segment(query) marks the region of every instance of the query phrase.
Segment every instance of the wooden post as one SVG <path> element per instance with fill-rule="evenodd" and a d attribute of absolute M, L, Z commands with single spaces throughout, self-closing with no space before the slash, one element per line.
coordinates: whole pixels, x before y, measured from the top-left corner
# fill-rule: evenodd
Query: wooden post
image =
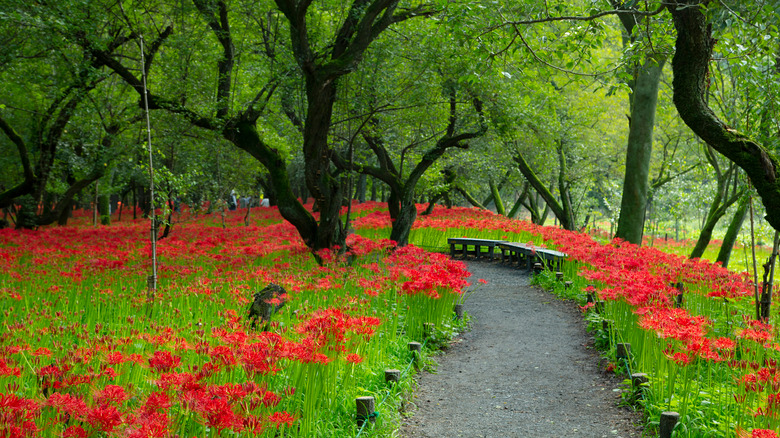
<path fill-rule="evenodd" d="M 649 378 L 647 374 L 645 373 L 634 373 L 631 375 L 632 385 L 635 390 L 640 389 L 641 389 L 642 385 L 649 382 Z"/>
<path fill-rule="evenodd" d="M 414 365 L 418 369 L 421 361 L 422 344 L 418 342 L 409 342 L 408 345 L 409 350 L 412 352 Z"/>
<path fill-rule="evenodd" d="M 606 301 L 600 300 L 596 302 L 596 306 L 595 306 L 597 313 L 601 314 L 604 312 L 605 302 Z"/>
<path fill-rule="evenodd" d="M 673 431 L 676 425 L 679 420 L 679 413 L 670 411 L 666 411 L 661 413 L 660 419 L 659 430 L 659 438 L 671 438 Z"/>
<path fill-rule="evenodd" d="M 360 397 L 356 398 L 356 413 L 357 423 L 358 427 L 362 427 L 365 422 L 368 421 L 374 423 L 376 418 L 375 407 L 375 402 L 374 397 L 368 396 L 364 397 Z"/>
<path fill-rule="evenodd" d="M 454 306 L 454 310 L 456 317 L 457 320 L 461 320 L 463 317 L 463 312 L 464 312 L 463 308 L 463 304 L 457 304 Z"/>
<path fill-rule="evenodd" d="M 533 268 L 533 270 L 534 274 L 538 274 L 542 272 L 543 268 L 542 264 L 537 262 L 538 263 L 534 263 Z"/>
<path fill-rule="evenodd" d="M 630 353 L 631 345 L 628 343 L 617 343 L 616 348 L 616 357 L 619 359 L 627 359 L 630 357 Z"/>
<path fill-rule="evenodd" d="M 564 277 L 564 273 L 559 271 L 558 270 L 555 274 L 557 282 L 558 281 L 562 281 Z"/>
<path fill-rule="evenodd" d="M 400 370 L 394 369 L 389 369 L 385 370 L 385 379 L 386 383 L 391 384 L 395 384 L 399 382 L 400 380 L 400 374 L 401 374 Z"/>
<path fill-rule="evenodd" d="M 564 284 L 565 289 L 569 289 L 573 287 L 573 282 L 571 281 L 565 281 Z"/>
<path fill-rule="evenodd" d="M 642 399 L 644 391 L 645 386 L 649 381 L 649 376 L 645 373 L 631 373 L 631 378 L 633 393 L 633 400 L 636 401 Z"/>

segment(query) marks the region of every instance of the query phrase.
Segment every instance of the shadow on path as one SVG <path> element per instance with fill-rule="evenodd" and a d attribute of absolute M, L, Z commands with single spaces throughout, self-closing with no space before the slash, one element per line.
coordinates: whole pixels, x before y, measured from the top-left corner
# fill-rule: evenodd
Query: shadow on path
<path fill-rule="evenodd" d="M 636 413 L 617 406 L 619 399 L 615 379 L 602 373 L 598 368 L 599 357 L 585 328 L 585 324 L 576 306 L 529 284 L 530 278 L 525 272 L 495 263 L 479 261 L 467 261 L 472 283 L 483 277 L 489 283 L 481 285 L 465 304 L 465 310 L 471 317 L 471 330 L 461 335 L 444 355 L 437 357 L 438 366 L 435 374 L 421 373 L 410 416 L 406 418 L 401 430 L 401 437 L 422 438 L 482 437 L 489 438 L 528 437 L 641 437 L 641 431 L 632 423 L 640 420 Z"/>

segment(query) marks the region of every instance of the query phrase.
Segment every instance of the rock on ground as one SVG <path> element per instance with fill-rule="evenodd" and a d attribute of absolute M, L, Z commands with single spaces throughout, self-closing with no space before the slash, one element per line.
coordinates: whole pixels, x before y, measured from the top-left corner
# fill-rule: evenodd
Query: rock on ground
<path fill-rule="evenodd" d="M 592 339 L 585 329 L 585 323 L 575 303 L 561 300 L 548 292 L 529 284 L 530 278 L 525 271 L 491 262 L 467 261 L 472 283 L 483 277 L 489 283 L 480 286 L 464 305 L 471 318 L 471 330 L 458 337 L 444 355 L 437 357 L 436 373 L 421 372 L 410 411 L 402 424 L 401 436 L 408 438 L 439 438 L 466 437 L 470 438 L 551 437 L 625 438 L 641 436 L 641 430 L 634 424 L 640 422 L 640 415 L 627 408 L 619 406 L 618 379 L 601 371 L 599 353 L 592 347 Z"/>

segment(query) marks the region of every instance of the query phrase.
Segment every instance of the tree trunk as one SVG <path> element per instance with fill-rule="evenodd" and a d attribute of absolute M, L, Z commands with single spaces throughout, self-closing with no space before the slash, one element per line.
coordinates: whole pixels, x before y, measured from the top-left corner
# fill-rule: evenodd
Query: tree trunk
<path fill-rule="evenodd" d="M 704 225 L 701 230 L 695 246 L 690 255 L 689 258 L 700 258 L 704 253 L 712 237 L 712 234 L 716 225 L 725 212 L 720 209 L 716 209 L 715 211 L 711 210 Z"/>
<path fill-rule="evenodd" d="M 728 208 L 741 198 L 741 192 L 734 195 L 723 202 L 720 192 L 713 201 L 710 208 L 696 244 L 689 258 L 701 258 L 711 239 L 714 229 L 719 221 L 725 214 Z"/>
<path fill-rule="evenodd" d="M 481 209 L 485 209 L 486 211 L 486 207 L 484 206 L 466 190 L 463 188 L 458 186 L 454 189 L 461 194 L 466 200 L 468 202 L 473 206 Z"/>
<path fill-rule="evenodd" d="M 499 189 L 495 182 L 491 179 L 489 183 L 493 200 L 496 207 L 497 213 L 503 216 L 506 216 L 506 211 L 502 199 L 500 195 Z"/>
<path fill-rule="evenodd" d="M 515 202 L 514 204 L 506 216 L 511 219 L 515 217 L 518 213 L 523 204 L 523 196 L 520 196 Z"/>
<path fill-rule="evenodd" d="M 749 196 L 743 196 L 739 201 L 736 211 L 729 225 L 718 254 L 716 261 L 721 263 L 723 267 L 728 267 L 731 253 L 736 242 L 741 228 L 747 215 L 748 209 L 748 204 Z"/>
<path fill-rule="evenodd" d="M 318 237 L 318 228 L 317 223 L 313 216 L 306 210 L 293 193 L 284 160 L 278 152 L 262 142 L 253 123 L 244 122 L 232 127 L 226 128 L 224 136 L 239 148 L 248 152 L 265 166 L 269 173 L 269 180 L 277 197 L 280 214 L 295 227 L 307 246 L 315 251 L 322 248 L 317 245 L 321 241 Z"/>
<path fill-rule="evenodd" d="M 316 232 L 307 245 L 315 252 L 322 249 L 338 246 L 344 251 L 346 237 L 340 217 L 343 194 L 342 183 L 330 172 L 332 151 L 327 141 L 332 119 L 332 110 L 336 96 L 336 81 L 321 82 L 311 76 L 307 76 L 306 85 L 308 106 L 303 135 L 303 148 L 305 164 L 305 176 L 306 186 L 319 207 L 320 217 Z"/>
<path fill-rule="evenodd" d="M 574 224 L 570 221 L 571 217 L 570 212 L 565 212 L 564 207 L 554 196 L 550 190 L 541 182 L 534 171 L 530 167 L 524 158 L 519 154 L 514 157 L 519 169 L 529 183 L 542 198 L 555 215 L 556 219 L 560 221 L 563 228 L 569 230 L 574 230 Z"/>
<path fill-rule="evenodd" d="M 761 316 L 760 320 L 766 324 L 770 324 L 770 311 L 772 302 L 774 278 L 776 262 L 778 255 L 778 247 L 780 244 L 780 232 L 775 231 L 773 242 L 773 250 L 766 264 L 763 265 L 764 271 L 762 287 L 761 304 Z"/>
<path fill-rule="evenodd" d="M 778 161 L 762 146 L 750 138 L 726 126 L 709 107 L 706 100 L 709 84 L 709 77 L 708 69 L 715 41 L 712 37 L 712 28 L 706 17 L 704 9 L 711 2 L 707 0 L 669 1 L 667 7 L 673 18 L 677 34 L 675 54 L 672 63 L 674 76 L 673 83 L 673 100 L 682 119 L 695 133 L 714 149 L 735 163 L 744 170 L 760 196 L 767 212 L 766 219 L 776 230 L 780 228 L 780 184 L 777 178 Z"/>
<path fill-rule="evenodd" d="M 358 181 L 354 198 L 358 200 L 359 203 L 363 203 L 366 201 L 367 181 L 367 174 L 361 174 L 358 179 Z"/>
<path fill-rule="evenodd" d="M 390 240 L 395 241 L 399 247 L 407 246 L 411 228 L 417 216 L 417 211 L 413 200 L 407 200 L 402 202 L 400 210 L 396 218 L 393 222 L 390 238 Z"/>
<path fill-rule="evenodd" d="M 558 186 L 561 201 L 561 205 L 564 217 L 560 218 L 562 226 L 568 230 L 576 230 L 576 221 L 569 188 L 566 178 L 568 171 L 564 148 L 564 141 L 560 140 L 557 150 L 559 161 Z"/>
<path fill-rule="evenodd" d="M 636 75 L 632 95 L 631 116 L 629 124 L 629 130 L 623 191 L 621 202 L 621 208 L 615 237 L 620 238 L 634 244 L 641 245 L 643 235 L 647 198 L 650 163 L 652 153 L 653 131 L 659 84 L 665 58 L 657 58 L 648 56 L 645 60 L 644 64 L 636 69 Z"/>

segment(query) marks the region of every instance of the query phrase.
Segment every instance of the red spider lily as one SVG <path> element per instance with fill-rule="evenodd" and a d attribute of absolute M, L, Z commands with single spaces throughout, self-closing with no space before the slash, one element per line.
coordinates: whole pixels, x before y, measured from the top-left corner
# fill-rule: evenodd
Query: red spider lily
<path fill-rule="evenodd" d="M 589 302 L 591 303 L 587 303 L 583 306 L 579 306 L 579 307 L 582 312 L 586 312 L 590 309 L 595 307 L 595 303 L 593 302 Z"/>
<path fill-rule="evenodd" d="M 165 438 L 173 436 L 169 430 L 170 420 L 165 412 L 147 412 L 134 422 L 133 428 L 129 429 L 126 433 L 127 438 Z"/>
<path fill-rule="evenodd" d="M 67 427 L 63 433 L 62 438 L 87 438 L 89 435 L 85 429 L 79 425 L 73 425 L 68 427 Z"/>
<path fill-rule="evenodd" d="M 261 403 L 266 407 L 270 407 L 269 408 L 277 406 L 281 402 L 282 398 L 278 395 L 270 391 L 266 391 L 263 395 Z"/>
<path fill-rule="evenodd" d="M 21 368 L 15 367 L 10 367 L 5 359 L 0 357 L 0 377 L 5 376 L 21 377 Z"/>
<path fill-rule="evenodd" d="M 234 353 L 233 349 L 227 346 L 214 346 L 208 354 L 211 358 L 211 360 L 222 365 L 228 366 L 232 366 L 238 363 Z"/>
<path fill-rule="evenodd" d="M 737 382 L 738 386 L 744 387 L 745 391 L 752 392 L 759 392 L 763 390 L 763 386 L 759 383 L 756 374 L 745 374 L 739 378 Z"/>
<path fill-rule="evenodd" d="M 245 398 L 248 394 L 242 385 L 238 384 L 229 384 L 211 386 L 207 387 L 206 394 L 212 398 L 221 398 L 226 400 L 231 405 Z"/>
<path fill-rule="evenodd" d="M 161 390 L 165 391 L 171 389 L 175 389 L 181 391 L 185 389 L 201 388 L 203 386 L 197 381 L 199 380 L 197 376 L 191 373 L 164 373 L 160 375 L 159 379 L 154 382 Z"/>
<path fill-rule="evenodd" d="M 268 416 L 268 420 L 278 428 L 285 424 L 290 428 L 296 420 L 295 416 L 285 411 L 281 411 L 279 412 L 275 412 Z"/>
<path fill-rule="evenodd" d="M 752 429 L 750 437 L 753 438 L 778 438 L 778 434 L 774 431 L 769 429 Z"/>
<path fill-rule="evenodd" d="M 297 332 L 306 335 L 305 342 L 312 342 L 315 350 L 323 348 L 339 351 L 344 351 L 348 333 L 361 335 L 367 338 L 374 334 L 375 329 L 381 322 L 378 318 L 361 316 L 357 317 L 350 316 L 339 309 L 330 308 L 317 311 L 306 321 L 297 327 Z"/>
<path fill-rule="evenodd" d="M 175 368 L 179 367 L 181 364 L 181 358 L 172 354 L 168 351 L 155 351 L 153 356 L 148 359 L 150 367 L 156 371 L 162 373 L 169 372 Z"/>
<path fill-rule="evenodd" d="M 362 363 L 363 359 L 360 355 L 356 354 L 348 354 L 345 359 L 349 362 L 355 364 Z"/>
<path fill-rule="evenodd" d="M 85 419 L 88 412 L 88 408 L 86 402 L 82 399 L 76 396 L 70 394 L 54 393 L 48 398 L 47 405 L 55 408 L 58 413 L 64 413 L 66 416 L 62 418 L 64 419 L 72 418 L 81 421 Z"/>
<path fill-rule="evenodd" d="M 21 437 L 26 436 L 34 436 L 38 429 L 34 421 L 38 417 L 41 407 L 38 403 L 33 400 L 22 398 L 12 394 L 4 394 L 0 393 L 0 434 L 4 434 Z"/>
<path fill-rule="evenodd" d="M 755 342 L 761 345 L 767 344 L 770 340 L 771 342 L 773 336 L 771 332 L 763 329 L 748 328 L 737 331 L 737 337 L 743 339 Z"/>
<path fill-rule="evenodd" d="M 736 342 L 730 338 L 724 337 L 715 338 L 712 342 L 712 347 L 722 351 L 729 351 L 733 350 L 736 346 Z"/>
<path fill-rule="evenodd" d="M 229 403 L 225 399 L 219 398 L 211 398 L 206 396 L 197 400 L 194 405 L 194 410 L 202 415 L 207 426 L 212 427 L 220 431 L 227 429 L 232 429 L 239 432 L 243 426 L 241 418 L 234 413 Z"/>
<path fill-rule="evenodd" d="M 106 385 L 103 389 L 97 392 L 93 397 L 94 402 L 99 405 L 114 405 L 119 406 L 131 397 L 125 393 L 125 391 L 123 387 L 116 385 Z"/>
<path fill-rule="evenodd" d="M 164 392 L 153 392 L 148 395 L 146 402 L 145 401 L 143 408 L 145 413 L 152 413 L 158 411 L 166 412 L 171 406 L 171 402 L 169 396 Z"/>
<path fill-rule="evenodd" d="M 676 352 L 665 350 L 664 353 L 667 358 L 675 363 L 679 366 L 683 367 L 689 365 L 693 359 L 688 354 L 681 352 Z"/>
<path fill-rule="evenodd" d="M 86 420 L 94 429 L 108 433 L 112 432 L 117 427 L 121 425 L 124 421 L 120 413 L 116 407 L 108 405 L 99 405 L 89 409 L 87 413 Z"/>
<path fill-rule="evenodd" d="M 242 420 L 242 424 L 243 430 L 251 435 L 259 435 L 263 433 L 265 426 L 263 419 L 261 417 L 250 415 L 246 415 Z"/>

